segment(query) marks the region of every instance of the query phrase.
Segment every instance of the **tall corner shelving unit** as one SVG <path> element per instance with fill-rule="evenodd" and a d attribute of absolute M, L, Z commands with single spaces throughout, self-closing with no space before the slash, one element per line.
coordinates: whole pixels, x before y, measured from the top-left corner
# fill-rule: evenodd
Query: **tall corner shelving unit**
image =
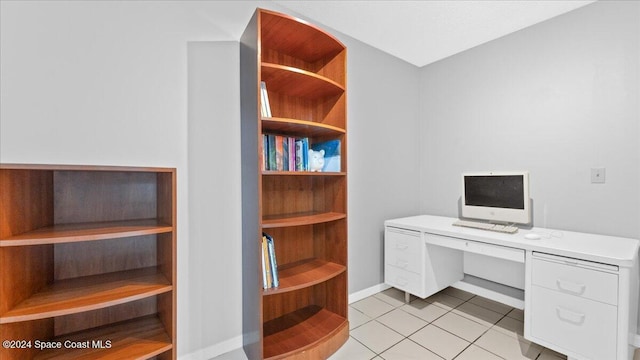
<path fill-rule="evenodd" d="M 250 359 L 320 359 L 329 357 L 348 339 L 347 246 L 347 160 L 346 101 L 346 47 L 333 36 L 303 20 L 268 10 L 257 9 L 242 36 L 240 55 L 241 66 L 243 237 L 243 327 L 245 351 Z M 308 138 L 311 145 L 332 140 L 340 140 L 340 172 L 282 171 L 263 170 L 263 134 Z M 261 246 L 262 231 L 274 237 L 280 284 L 278 288 L 262 289 Z M 260 81 L 266 82 L 272 117 L 261 116 Z"/>
<path fill-rule="evenodd" d="M 0 164 L 0 337 L 3 341 L 0 356 L 2 360 L 27 359 L 176 359 L 176 169 L 128 167 L 8 164 Z M 36 349 L 43 344 L 56 345 L 57 349 Z"/>

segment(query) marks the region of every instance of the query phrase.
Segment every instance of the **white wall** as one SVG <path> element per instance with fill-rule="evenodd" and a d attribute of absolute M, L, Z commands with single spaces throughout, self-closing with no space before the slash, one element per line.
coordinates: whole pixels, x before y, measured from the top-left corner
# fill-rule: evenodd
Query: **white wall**
<path fill-rule="evenodd" d="M 239 60 L 239 42 L 189 42 L 188 47 L 188 108 L 189 238 L 188 242 L 189 260 L 179 270 L 188 267 L 190 276 L 187 314 L 179 314 L 180 318 L 189 316 L 190 326 L 186 335 L 193 344 L 192 348 L 199 349 L 191 358 L 206 359 L 235 348 L 241 341 L 242 297 L 241 241 L 241 193 L 239 184 L 241 179 L 241 160 L 238 142 L 240 137 Z"/>
<path fill-rule="evenodd" d="M 419 144 L 417 116 L 419 84 L 416 67 L 363 44 L 343 37 L 348 50 L 348 160 L 349 172 L 348 176 L 349 258 L 349 294 L 383 283 L 383 222 L 387 219 L 415 215 L 419 210 L 419 197 L 417 193 L 420 175 L 418 166 Z"/>
<path fill-rule="evenodd" d="M 208 155 L 219 174 L 212 185 L 227 186 L 222 195 L 219 188 L 213 190 L 219 201 L 208 205 L 198 200 L 198 195 L 209 196 L 199 179 L 205 169 L 201 166 L 193 168 L 195 179 L 190 179 L 190 161 L 201 161 L 190 157 L 191 144 L 188 137 L 197 134 L 196 127 L 188 128 L 188 65 L 194 65 L 194 71 L 204 69 L 188 62 L 188 44 L 192 41 L 237 41 L 246 24 L 259 2 L 215 1 L 138 1 L 0 1 L 0 162 L 12 163 L 92 164 L 177 167 L 178 173 L 178 354 L 183 355 L 221 344 L 222 348 L 239 336 L 241 315 L 238 308 L 228 304 L 240 302 L 241 294 L 238 283 L 217 284 L 213 274 L 226 273 L 229 280 L 240 279 L 240 249 L 215 262 L 212 247 L 217 244 L 222 251 L 234 251 L 233 241 L 226 237 L 241 233 L 238 210 L 239 175 L 233 171 L 234 165 L 220 167 L 221 150 L 225 152 L 225 159 L 234 158 L 227 153 L 240 142 L 233 139 L 233 118 L 211 118 L 218 128 L 232 135 L 210 146 Z M 209 78 L 219 76 L 225 83 L 214 84 L 223 96 L 212 99 L 216 113 L 238 117 L 237 70 L 237 51 L 224 44 L 217 51 L 232 57 L 215 57 L 209 67 L 226 73 L 206 74 Z M 216 239 L 202 229 L 219 228 L 225 237 Z M 189 227 L 196 221 L 207 222 L 201 227 Z M 202 193 L 190 193 L 189 184 Z M 193 145 L 197 147 L 202 138 L 195 138 Z"/>
<path fill-rule="evenodd" d="M 241 330 L 241 292 L 239 132 L 238 41 L 256 6 L 284 10 L 268 1 L 0 1 L 0 161 L 7 163 L 33 163 L 161 166 L 178 168 L 178 353 L 181 358 L 205 359 L 240 345 Z M 418 183 L 417 106 L 417 68 L 338 33 L 348 47 L 349 237 L 349 292 L 354 292 L 382 283 L 382 220 L 417 213 L 419 198 L 415 196 Z"/>
<path fill-rule="evenodd" d="M 420 208 L 426 213 L 454 216 L 458 214 L 457 201 L 460 195 L 460 172 L 472 170 L 530 170 L 531 194 L 534 201 L 534 224 L 538 226 L 633 237 L 640 237 L 640 94 L 639 90 L 640 38 L 640 2 L 601 1 L 528 28 L 422 68 L 420 104 L 422 144 L 421 170 L 424 187 Z M 606 184 L 590 184 L 590 168 L 606 167 Z"/>

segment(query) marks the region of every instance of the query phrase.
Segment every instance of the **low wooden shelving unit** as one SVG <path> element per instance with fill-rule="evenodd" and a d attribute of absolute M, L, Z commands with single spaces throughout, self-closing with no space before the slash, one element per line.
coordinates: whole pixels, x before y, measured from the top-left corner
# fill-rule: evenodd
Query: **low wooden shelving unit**
<path fill-rule="evenodd" d="M 149 359 L 175 359 L 176 323 L 176 207 L 176 169 L 90 166 L 0 164 L 0 278 L 0 338 L 10 342 L 0 349 L 0 359 Z M 37 349 L 44 344 L 59 344 L 59 349 Z"/>
<path fill-rule="evenodd" d="M 347 262 L 347 150 L 346 101 L 346 47 L 335 37 L 305 21 L 272 11 L 258 9 L 249 23 L 241 39 L 241 57 L 243 193 L 243 327 L 245 351 L 249 359 L 327 359 L 348 339 Z M 313 172 L 301 170 L 273 170 L 265 165 L 263 135 L 308 139 L 310 146 L 326 142 L 340 143 L 340 170 L 331 172 Z M 261 244 L 262 232 L 268 233 L 274 240 L 280 282 L 278 287 L 263 289 L 261 261 Z M 271 113 L 268 117 L 262 113 L 261 82 L 266 84 Z"/>

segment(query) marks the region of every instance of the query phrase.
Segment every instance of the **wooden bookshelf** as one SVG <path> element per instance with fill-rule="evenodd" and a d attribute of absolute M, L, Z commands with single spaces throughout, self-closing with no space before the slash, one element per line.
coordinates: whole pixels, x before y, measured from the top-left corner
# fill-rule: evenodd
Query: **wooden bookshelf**
<path fill-rule="evenodd" d="M 0 348 L 0 359 L 56 358 L 93 359 L 151 358 L 175 359 L 176 325 L 176 184 L 175 169 L 94 166 L 0 164 L 0 211 L 3 215 L 0 231 L 0 313 L 0 338 L 29 340 L 32 348 L 18 349 Z M 89 341 L 86 349 L 72 349 L 65 346 L 55 351 L 35 349 L 35 342 L 72 341 Z M 109 340 L 110 347 L 100 346 L 92 340 Z"/>
<path fill-rule="evenodd" d="M 326 359 L 348 339 L 347 246 L 347 166 L 346 85 L 346 48 L 339 40 L 321 29 L 297 18 L 258 8 L 241 38 L 242 147 L 243 169 L 243 327 L 245 352 L 250 359 Z M 340 140 L 340 171 L 324 172 L 262 170 L 263 134 L 308 139 L 310 146 L 332 140 Z M 266 232 L 273 238 L 280 282 L 277 288 L 262 289 L 261 232 Z M 272 117 L 261 116 L 260 84 L 263 80 L 266 85 Z"/>

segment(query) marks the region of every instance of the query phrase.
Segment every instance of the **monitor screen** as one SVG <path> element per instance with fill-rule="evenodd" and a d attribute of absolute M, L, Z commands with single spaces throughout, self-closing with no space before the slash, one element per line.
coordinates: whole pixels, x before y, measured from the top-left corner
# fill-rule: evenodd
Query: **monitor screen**
<path fill-rule="evenodd" d="M 461 215 L 467 218 L 489 220 L 494 222 L 527 224 L 531 222 L 529 190 L 529 176 L 527 171 L 502 171 L 500 172 L 479 172 L 462 174 L 462 182 Z"/>
<path fill-rule="evenodd" d="M 524 209 L 524 200 L 523 195 L 524 179 L 524 175 L 505 175 L 503 176 L 468 176 L 464 182 L 465 190 L 465 202 L 467 205 L 491 207 L 501 208 Z"/>

